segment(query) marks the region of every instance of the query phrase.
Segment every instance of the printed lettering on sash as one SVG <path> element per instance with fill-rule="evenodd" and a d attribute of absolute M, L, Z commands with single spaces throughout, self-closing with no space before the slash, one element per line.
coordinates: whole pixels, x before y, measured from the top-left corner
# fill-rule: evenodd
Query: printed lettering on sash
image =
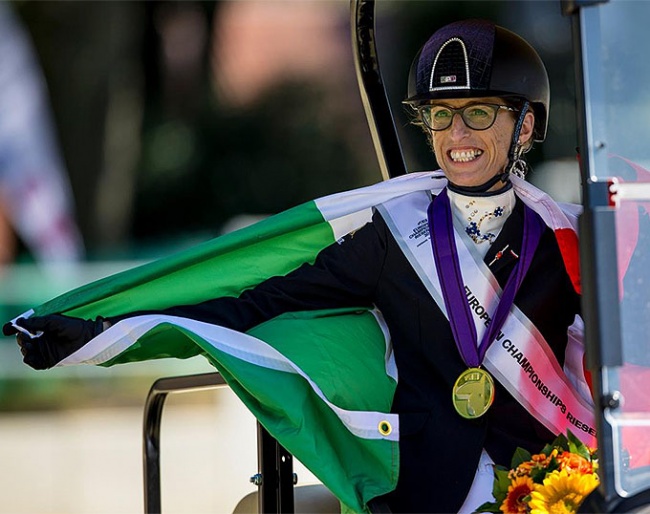
<path fill-rule="evenodd" d="M 593 407 L 578 394 L 568 379 L 541 333 L 519 308 L 514 304 L 506 320 L 486 354 L 482 366 L 507 389 L 510 394 L 538 420 L 555 434 L 566 433 L 569 429 L 587 445 L 596 447 L 596 433 Z M 409 237 L 422 221 L 426 219 L 430 196 L 424 192 L 416 192 L 383 203 L 378 208 L 401 249 L 425 287 L 444 315 L 448 318 L 427 234 L 417 238 Z M 456 243 L 466 291 L 479 339 L 490 322 L 501 294 L 498 284 L 491 271 L 483 261 L 473 256 L 460 235 L 456 234 Z"/>

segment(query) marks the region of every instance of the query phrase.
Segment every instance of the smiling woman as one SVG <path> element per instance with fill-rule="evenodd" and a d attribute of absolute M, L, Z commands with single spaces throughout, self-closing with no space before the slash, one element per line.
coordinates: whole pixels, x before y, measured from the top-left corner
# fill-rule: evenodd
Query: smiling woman
<path fill-rule="evenodd" d="M 455 22 L 436 31 L 414 60 L 406 103 L 415 107 L 443 171 L 414 173 L 364 188 L 321 198 L 167 261 L 89 286 L 35 309 L 37 314 L 4 325 L 5 334 L 16 333 L 27 364 L 42 368 L 82 362 L 109 364 L 166 355 L 205 354 L 234 385 L 275 437 L 302 462 L 311 461 L 314 472 L 348 508 L 366 512 L 369 500 L 385 504 L 393 512 L 471 512 L 492 497 L 492 464 L 508 465 L 517 446 L 533 452 L 573 427 L 571 419 L 594 427 L 582 365 L 579 316 L 580 300 L 575 209 L 562 206 L 523 180 L 525 148 L 545 138 L 549 93 L 547 72 L 533 48 L 518 36 L 485 20 Z M 388 381 L 379 406 L 365 407 L 381 381 L 361 378 L 349 406 L 338 393 L 351 390 L 339 376 L 362 377 L 353 355 Z M 296 398 L 305 396 L 307 383 L 320 401 L 312 409 Z M 595 444 L 592 431 L 580 431 L 585 444 Z M 352 320 L 363 321 L 363 330 L 353 331 Z M 249 369 L 265 362 L 264 370 Z M 349 434 L 368 439 L 363 444 Z M 349 467 L 357 462 L 364 471 Z"/>
<path fill-rule="evenodd" d="M 491 182 L 494 177 L 502 178 L 486 190 L 491 191 L 500 190 L 507 175 L 507 167 L 509 163 L 509 148 L 515 129 L 516 120 L 512 113 L 519 111 L 495 97 L 473 99 L 472 101 L 449 99 L 443 104 L 433 103 L 419 109 L 425 125 L 431 129 L 432 145 L 440 166 L 453 185 L 463 187 L 480 187 Z M 525 111 L 516 144 L 522 148 L 533 136 L 534 116 L 531 111 Z M 431 113 L 430 121 L 426 120 L 427 112 Z"/>
<path fill-rule="evenodd" d="M 527 168 L 522 158 L 524 153 L 532 147 L 532 140 L 543 141 L 546 133 L 550 95 L 548 75 L 543 63 L 534 49 L 519 36 L 501 27 L 495 27 L 493 32 L 487 32 L 481 20 L 469 20 L 448 25 L 432 36 L 419 52 L 412 64 L 409 79 L 409 97 L 404 101 L 418 112 L 415 122 L 423 125 L 429 134 L 439 164 L 453 185 L 494 192 L 507 182 L 508 173 L 512 171 L 521 176 L 525 175 Z"/>

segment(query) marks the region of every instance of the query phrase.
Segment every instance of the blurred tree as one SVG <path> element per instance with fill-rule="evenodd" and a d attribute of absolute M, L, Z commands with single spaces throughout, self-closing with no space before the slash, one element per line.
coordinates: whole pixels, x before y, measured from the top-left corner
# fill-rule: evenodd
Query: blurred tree
<path fill-rule="evenodd" d="M 19 2 L 20 12 L 34 36 L 52 95 L 56 118 L 79 209 L 82 229 L 90 251 L 165 238 L 178 238 L 197 231 L 214 234 L 229 217 L 242 213 L 273 213 L 319 195 L 377 180 L 379 176 L 354 79 L 352 56 L 345 62 L 347 78 L 335 87 L 289 77 L 249 105 L 235 107 L 221 103 L 214 92 L 210 64 L 213 29 L 226 2 L 183 1 L 95 2 Z M 341 15 L 341 30 L 333 35 L 349 45 L 348 18 L 339 1 L 332 1 Z"/>
<path fill-rule="evenodd" d="M 188 232 L 206 231 L 213 234 L 231 217 L 242 214 L 271 214 L 318 196 L 369 182 L 377 163 L 366 158 L 373 156 L 366 128 L 360 138 L 357 127 L 365 123 L 353 80 L 334 87 L 291 75 L 284 78 L 279 70 L 273 87 L 260 89 L 254 101 L 234 104 L 214 93 L 207 49 L 230 43 L 221 39 L 210 42 L 209 36 L 217 29 L 223 4 L 151 2 L 146 5 L 150 11 L 148 37 L 147 109 L 145 118 L 142 161 L 139 171 L 133 234 L 138 239 L 176 237 Z M 277 35 L 283 30 L 271 20 L 266 22 Z M 353 78 L 352 58 L 343 74 Z M 183 44 L 183 52 L 172 50 L 174 42 Z M 220 48 L 221 52 L 234 54 L 239 48 Z M 263 58 L 265 49 L 259 47 L 259 53 Z M 344 31 L 336 37 L 349 37 Z"/>
<path fill-rule="evenodd" d="M 214 234 L 229 217 L 243 213 L 272 213 L 320 195 L 380 179 L 354 78 L 351 52 L 347 61 L 336 63 L 346 70 L 336 82 L 288 75 L 286 81 L 260 93 L 254 103 L 230 104 L 215 91 L 212 51 L 228 43 L 220 39 L 219 23 L 237 2 L 172 1 L 18 2 L 19 9 L 33 34 L 52 93 L 54 109 L 81 219 L 81 227 L 90 250 L 200 233 Z M 573 155 L 575 129 L 570 48 L 567 42 L 568 21 L 560 17 L 556 2 L 378 0 L 377 27 L 379 57 L 409 171 L 436 168 L 436 163 L 420 130 L 410 125 L 408 115 L 401 102 L 406 95 L 407 78 L 412 58 L 434 28 L 459 18 L 486 17 L 527 36 L 538 49 L 549 69 L 552 91 L 551 123 L 547 142 L 529 156 L 532 163 Z M 349 45 L 347 4 L 331 0 L 336 6 L 340 29 L 324 33 Z M 284 25 L 266 38 L 269 44 L 292 28 Z M 268 2 L 246 2 L 247 9 L 269 8 Z M 295 43 L 319 52 L 317 37 L 311 46 L 301 40 Z M 267 10 L 255 22 L 274 23 Z M 312 30 L 306 23 L 297 34 L 302 38 Z M 302 4 L 300 9 L 320 6 L 324 3 Z"/>
<path fill-rule="evenodd" d="M 63 153 L 71 179 L 82 233 L 89 248 L 124 237 L 130 212 L 133 187 L 133 166 L 139 151 L 139 138 L 142 103 L 140 56 L 144 11 L 142 2 L 93 1 L 89 2 L 17 2 L 16 6 L 33 38 L 48 84 Z"/>

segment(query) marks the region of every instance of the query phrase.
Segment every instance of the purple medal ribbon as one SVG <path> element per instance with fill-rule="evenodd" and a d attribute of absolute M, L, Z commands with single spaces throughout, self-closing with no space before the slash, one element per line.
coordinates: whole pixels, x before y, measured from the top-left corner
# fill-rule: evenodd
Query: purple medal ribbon
<path fill-rule="evenodd" d="M 446 188 L 431 202 L 427 211 L 428 223 L 435 262 L 444 300 L 455 341 L 462 358 L 469 367 L 479 367 L 490 345 L 507 318 L 517 292 L 530 266 L 535 251 L 542 235 L 545 225 L 539 216 L 526 205 L 524 211 L 524 223 L 521 255 L 507 281 L 497 308 L 479 346 L 475 324 L 467 300 L 454 235 L 451 207 Z"/>

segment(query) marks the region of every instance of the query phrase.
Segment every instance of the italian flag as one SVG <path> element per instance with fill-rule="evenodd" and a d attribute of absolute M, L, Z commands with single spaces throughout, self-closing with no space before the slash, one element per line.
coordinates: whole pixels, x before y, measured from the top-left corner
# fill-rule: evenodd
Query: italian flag
<path fill-rule="evenodd" d="M 399 419 L 390 409 L 397 379 L 389 335 L 379 312 L 361 308 L 289 313 L 262 324 L 244 334 L 226 328 L 182 318 L 159 315 L 137 316 L 120 321 L 57 365 L 89 364 L 104 366 L 161 358 L 187 358 L 200 355 L 209 360 L 271 435 L 315 474 L 350 511 L 364 512 L 368 501 L 395 488 L 399 471 Z M 321 250 L 371 220 L 373 206 L 402 195 L 425 189 L 436 193 L 447 184 L 441 172 L 420 172 L 308 202 L 239 231 L 227 234 L 184 252 L 115 275 L 73 290 L 34 309 L 32 315 L 59 313 L 78 317 L 115 316 L 142 310 L 158 310 L 177 305 L 191 304 L 222 296 L 236 296 L 272 276 L 285 275 L 306 262 L 312 262 Z M 563 246 L 573 246 L 567 230 L 573 233 L 572 224 L 552 200 L 531 186 L 515 179 L 516 191 L 562 235 Z"/>

